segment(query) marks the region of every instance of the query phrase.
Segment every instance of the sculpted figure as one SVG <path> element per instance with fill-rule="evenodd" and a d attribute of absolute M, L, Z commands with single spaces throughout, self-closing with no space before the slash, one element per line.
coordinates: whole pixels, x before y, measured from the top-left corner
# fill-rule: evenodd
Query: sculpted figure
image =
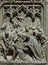
<path fill-rule="evenodd" d="M 4 50 L 4 58 L 7 60 L 6 50 L 7 48 L 13 50 L 13 55 L 12 59 L 14 59 L 16 55 L 16 51 L 13 45 L 14 45 L 14 41 L 17 39 L 14 38 L 18 35 L 15 34 L 15 30 L 12 28 L 14 27 L 10 21 L 6 22 L 8 23 L 4 23 L 1 27 L 2 28 L 0 29 L 5 31 L 1 34 L 3 43 L 1 43 Z M 13 40 L 13 41 L 12 42 L 12 40 Z"/>
<path fill-rule="evenodd" d="M 43 30 L 40 26 L 40 21 L 37 21 L 37 23 L 39 23 L 34 25 L 36 26 L 32 27 L 33 31 L 33 36 L 30 36 L 30 41 L 32 44 L 30 45 L 34 46 L 30 49 L 34 49 L 31 51 L 33 51 L 36 58 L 37 59 L 41 61 L 44 59 L 43 56 L 42 52 L 43 54 L 43 52 L 41 48 L 42 48 L 42 43 L 44 45 L 45 41 L 44 43 L 42 42 L 41 44 L 41 40 L 42 41 L 46 40 L 46 38 L 44 34 Z M 35 22 L 34 21 L 34 23 L 35 23 Z"/>
<path fill-rule="evenodd" d="M 2 36 L 2 41 L 4 42 L 2 43 L 3 49 L 4 49 L 4 57 L 6 60 L 9 60 L 7 59 L 7 54 L 6 54 L 6 51 L 8 49 L 12 50 L 14 54 L 15 53 L 15 49 L 13 45 L 14 44 L 14 42 L 12 42 L 11 37 L 9 35 L 8 31 L 7 32 L 5 32 L 5 34 Z M 5 45 L 5 48 L 4 48 Z M 14 59 L 14 58 L 11 58 Z M 13 44 L 12 43 L 13 43 Z"/>

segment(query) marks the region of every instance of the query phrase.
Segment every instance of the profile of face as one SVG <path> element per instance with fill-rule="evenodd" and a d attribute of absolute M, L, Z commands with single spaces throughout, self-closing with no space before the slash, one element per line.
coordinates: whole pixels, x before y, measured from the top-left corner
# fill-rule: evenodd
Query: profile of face
<path fill-rule="evenodd" d="M 25 17 L 26 15 L 23 11 L 19 13 L 18 16 Z"/>
<path fill-rule="evenodd" d="M 35 17 L 35 21 L 40 22 L 40 18 L 39 17 Z"/>
<path fill-rule="evenodd" d="M 41 25 L 41 21 L 40 18 L 36 17 L 35 20 L 37 23 L 37 27 L 39 27 L 40 29 Z"/>
<path fill-rule="evenodd" d="M 6 17 L 5 19 L 4 17 L 4 22 L 9 22 L 10 21 L 10 17 Z"/>

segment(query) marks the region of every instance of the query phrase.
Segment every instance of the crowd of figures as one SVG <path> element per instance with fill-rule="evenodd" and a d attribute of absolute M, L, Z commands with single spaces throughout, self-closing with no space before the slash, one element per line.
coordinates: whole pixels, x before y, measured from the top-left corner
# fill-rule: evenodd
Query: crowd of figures
<path fill-rule="evenodd" d="M 4 23 L 3 24 L 1 27 L 2 32 L 3 31 L 1 34 L 1 40 L 0 44 L 2 48 L 2 55 L 7 62 L 8 60 L 7 56 L 9 55 L 9 57 L 11 53 L 12 57 L 9 61 L 17 61 L 18 59 L 18 63 L 20 61 L 24 62 L 23 61 L 27 62 L 25 61 L 30 62 L 38 62 L 36 63 L 41 62 L 45 62 L 44 57 L 45 54 L 43 48 L 47 42 L 47 40 L 41 27 L 40 26 L 40 22 L 38 22 L 34 20 L 34 21 L 31 25 L 27 26 L 29 25 L 25 25 L 27 24 L 25 23 L 22 22 L 25 21 L 25 16 L 24 18 L 19 15 L 13 19 L 9 18 L 11 17 L 6 17 L 9 19 Z M 23 25 L 21 24 L 23 23 Z"/>

